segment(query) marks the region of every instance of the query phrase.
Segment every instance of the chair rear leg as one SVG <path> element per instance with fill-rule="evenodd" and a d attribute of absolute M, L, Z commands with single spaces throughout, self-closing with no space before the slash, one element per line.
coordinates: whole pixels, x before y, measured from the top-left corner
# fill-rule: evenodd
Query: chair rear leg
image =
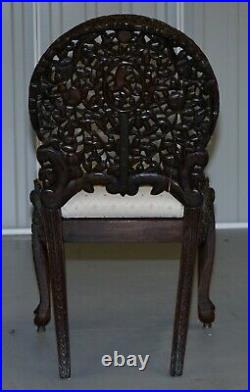
<path fill-rule="evenodd" d="M 35 180 L 35 189 L 31 192 L 30 199 L 33 204 L 32 225 L 32 245 L 33 259 L 37 281 L 39 293 L 40 300 L 38 305 L 34 312 L 35 316 L 34 318 L 34 322 L 37 326 L 38 331 L 41 329 L 45 330 L 45 327 L 49 322 L 51 318 L 50 293 L 49 270 L 47 248 L 46 250 L 46 245 L 44 229 L 43 208 L 40 201 L 40 189 L 38 184 Z"/>
<path fill-rule="evenodd" d="M 174 328 L 170 369 L 170 374 L 173 376 L 178 376 L 182 375 L 183 371 L 184 360 L 188 327 L 192 291 L 193 275 L 197 249 L 198 237 L 198 229 L 200 213 L 200 208 L 185 208 L 184 217 L 183 238 L 181 255 L 178 286 Z"/>
<path fill-rule="evenodd" d="M 212 322 L 214 322 L 215 318 L 215 307 L 209 297 L 209 293 L 212 273 L 214 260 L 215 248 L 215 224 L 214 207 L 213 203 L 214 199 L 214 192 L 210 187 L 208 190 L 209 194 L 207 198 L 207 204 L 204 206 L 203 213 L 206 219 L 203 219 L 203 235 L 200 241 L 198 255 L 198 315 L 200 320 L 203 324 L 203 326 L 211 327 Z"/>
<path fill-rule="evenodd" d="M 59 371 L 60 378 L 69 378 L 71 374 L 70 353 L 69 331 L 68 324 L 67 302 L 66 289 L 65 264 L 65 259 L 63 238 L 62 225 L 62 220 L 60 210 L 46 209 L 46 232 L 48 252 L 50 261 L 51 281 L 54 313 L 58 355 Z"/>

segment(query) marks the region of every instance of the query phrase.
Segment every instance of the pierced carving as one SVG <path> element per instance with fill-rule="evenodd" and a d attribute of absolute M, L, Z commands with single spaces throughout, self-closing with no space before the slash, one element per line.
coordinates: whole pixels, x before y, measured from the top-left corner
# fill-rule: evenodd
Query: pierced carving
<path fill-rule="evenodd" d="M 77 192 L 79 184 L 87 192 L 94 191 L 93 185 L 104 184 L 110 193 L 135 194 L 141 184 L 153 185 L 152 194 L 168 190 L 186 205 L 193 206 L 201 204 L 202 200 L 201 183 L 207 154 L 205 149 L 214 128 L 218 113 L 218 92 L 216 79 L 207 59 L 193 41 L 180 32 L 164 23 L 147 18 L 130 15 L 119 15 L 96 19 L 79 25 L 55 41 L 42 57 L 35 70 L 30 85 L 30 113 L 33 126 L 39 138 L 45 146 L 55 146 L 57 158 L 60 152 L 67 179 L 61 191 L 61 200 L 65 200 L 69 187 L 71 195 Z M 44 149 L 39 151 L 39 158 L 43 161 L 40 176 L 44 190 L 52 191 L 50 197 L 59 207 L 57 183 L 52 161 L 43 159 Z M 202 156 L 203 163 L 199 164 Z"/>

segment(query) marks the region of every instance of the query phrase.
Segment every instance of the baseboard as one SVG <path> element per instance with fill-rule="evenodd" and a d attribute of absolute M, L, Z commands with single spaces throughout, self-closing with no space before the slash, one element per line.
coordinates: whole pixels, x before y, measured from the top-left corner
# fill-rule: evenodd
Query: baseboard
<path fill-rule="evenodd" d="M 30 235 L 31 233 L 31 228 L 12 228 L 8 229 L 2 229 L 2 235 Z"/>
<path fill-rule="evenodd" d="M 226 223 L 216 223 L 216 229 L 220 230 L 221 229 L 248 229 L 248 222 L 228 222 Z"/>
<path fill-rule="evenodd" d="M 224 229 L 247 229 L 248 227 L 248 223 L 246 222 L 233 222 L 231 223 L 216 223 L 216 228 L 217 230 Z M 30 235 L 31 233 L 31 229 L 29 228 L 13 228 L 9 229 L 3 229 L 2 231 L 2 235 Z"/>

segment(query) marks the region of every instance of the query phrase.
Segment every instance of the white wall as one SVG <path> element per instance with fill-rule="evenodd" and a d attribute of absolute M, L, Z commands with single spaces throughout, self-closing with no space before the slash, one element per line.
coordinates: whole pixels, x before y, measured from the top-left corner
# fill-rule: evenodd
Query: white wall
<path fill-rule="evenodd" d="M 247 42 L 247 3 L 211 3 L 205 2 L 203 3 L 191 3 L 185 5 L 185 32 L 192 37 L 208 56 L 218 79 L 220 91 L 220 115 L 209 162 L 208 171 L 211 176 L 212 182 L 216 192 L 217 220 L 225 222 L 247 222 L 247 159 L 248 149 L 247 102 L 248 98 L 247 93 L 247 61 L 248 57 Z"/>
<path fill-rule="evenodd" d="M 3 3 L 3 115 L 3 228 L 28 228 L 30 224 L 30 211 L 29 192 L 32 188 L 32 181 L 36 174 L 36 166 L 33 134 L 30 127 L 27 108 L 28 84 L 34 66 L 45 49 L 61 33 L 91 17 L 114 13 L 132 13 L 150 16 L 163 20 L 181 29 L 194 39 L 206 53 L 218 78 L 221 97 L 221 113 L 214 142 L 211 147 L 211 157 L 208 169 L 212 184 L 216 190 L 216 210 L 217 222 L 229 222 L 238 223 L 247 221 L 247 3 L 221 3 L 205 2 L 201 3 L 125 2 L 76 2 L 45 2 Z"/>

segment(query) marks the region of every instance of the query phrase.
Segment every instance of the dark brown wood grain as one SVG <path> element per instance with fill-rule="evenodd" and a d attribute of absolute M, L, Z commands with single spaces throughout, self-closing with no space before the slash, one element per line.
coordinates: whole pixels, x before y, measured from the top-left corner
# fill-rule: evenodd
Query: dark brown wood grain
<path fill-rule="evenodd" d="M 182 219 L 142 219 L 63 219 L 64 242 L 121 242 L 153 242 L 164 243 L 172 241 L 181 241 L 182 237 L 182 229 L 183 223 Z"/>

